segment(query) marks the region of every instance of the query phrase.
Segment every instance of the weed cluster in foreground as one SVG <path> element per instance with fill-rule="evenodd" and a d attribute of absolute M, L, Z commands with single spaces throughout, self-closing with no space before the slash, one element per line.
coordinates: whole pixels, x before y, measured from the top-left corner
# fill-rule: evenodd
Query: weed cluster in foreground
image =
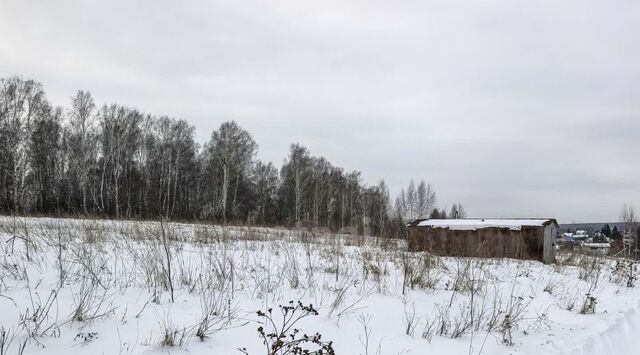
<path fill-rule="evenodd" d="M 316 333 L 312 335 L 308 335 L 299 328 L 296 327 L 302 319 L 312 316 L 317 316 L 318 313 L 311 303 L 307 306 L 302 304 L 300 301 L 296 304 L 291 300 L 288 305 L 279 305 L 281 319 L 277 319 L 271 307 L 266 312 L 259 310 L 256 314 L 262 318 L 263 325 L 259 326 L 257 330 L 260 338 L 265 346 L 268 355 L 286 355 L 290 354 L 295 355 L 299 354 L 320 355 L 336 355 L 331 341 L 323 341 L 321 333 Z M 246 348 L 241 348 L 241 352 L 248 355 Z"/>

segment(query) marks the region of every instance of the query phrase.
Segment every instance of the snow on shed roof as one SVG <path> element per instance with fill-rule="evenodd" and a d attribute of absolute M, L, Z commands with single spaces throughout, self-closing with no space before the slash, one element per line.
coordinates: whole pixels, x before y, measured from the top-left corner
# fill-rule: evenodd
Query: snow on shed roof
<path fill-rule="evenodd" d="M 487 228 L 508 228 L 512 230 L 520 230 L 525 226 L 545 226 L 551 223 L 556 223 L 554 219 L 427 219 L 412 223 L 411 226 L 441 228 L 448 228 L 452 230 L 473 230 Z"/>

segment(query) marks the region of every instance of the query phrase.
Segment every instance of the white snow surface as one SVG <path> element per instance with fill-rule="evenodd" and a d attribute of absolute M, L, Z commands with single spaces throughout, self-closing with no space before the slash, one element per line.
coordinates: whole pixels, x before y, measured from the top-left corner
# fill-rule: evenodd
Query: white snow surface
<path fill-rule="evenodd" d="M 575 355 L 636 354 L 635 336 L 640 329 L 640 287 L 634 282 L 630 286 L 627 266 L 638 267 L 630 261 L 559 254 L 559 265 L 545 265 L 539 262 L 501 259 L 446 258 L 406 252 L 403 242 L 338 235 L 309 233 L 282 229 L 210 226 L 173 223 L 165 225 L 175 297 L 172 303 L 167 285 L 166 251 L 158 241 L 162 234 L 159 222 L 142 222 L 0 217 L 0 329 L 6 333 L 5 354 L 17 354 L 24 343 L 24 354 L 223 354 L 240 354 L 239 347 L 254 355 L 267 354 L 256 329 L 260 326 L 269 327 L 255 311 L 274 309 L 291 301 L 314 305 L 319 315 L 305 318 L 295 326 L 307 334 L 321 333 L 339 355 L 390 354 L 520 354 L 570 354 Z M 196 328 L 207 317 L 216 323 L 201 340 L 196 335 Z M 581 314 L 588 295 L 596 301 L 593 314 Z M 167 333 L 177 338 L 175 345 L 161 345 Z"/>
<path fill-rule="evenodd" d="M 551 220 L 548 219 L 430 219 L 419 222 L 417 226 L 427 226 L 435 228 L 448 228 L 452 230 L 474 230 L 493 227 L 496 228 L 508 228 L 512 230 L 519 230 L 524 226 L 542 226 Z"/>

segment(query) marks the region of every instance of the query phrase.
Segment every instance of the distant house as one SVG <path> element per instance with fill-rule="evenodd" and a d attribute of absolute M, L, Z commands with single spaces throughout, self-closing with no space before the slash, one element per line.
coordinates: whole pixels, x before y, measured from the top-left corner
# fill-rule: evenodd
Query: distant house
<path fill-rule="evenodd" d="M 584 230 L 577 230 L 573 237 L 573 240 L 578 241 L 585 241 L 589 238 L 589 234 Z"/>
<path fill-rule="evenodd" d="M 605 255 L 609 254 L 611 248 L 611 244 L 607 242 L 597 243 L 599 242 L 584 242 L 586 243 L 581 243 L 580 248 L 582 251 L 591 254 Z"/>
<path fill-rule="evenodd" d="M 448 256 L 489 257 L 502 257 L 537 260 L 547 263 L 555 263 L 555 242 L 559 227 L 555 219 L 428 219 L 424 220 L 416 220 L 408 225 L 408 246 L 410 251 L 427 251 L 435 255 Z"/>
<path fill-rule="evenodd" d="M 562 234 L 561 239 L 565 241 L 573 241 L 573 238 L 574 234 L 569 232 L 566 232 Z"/>

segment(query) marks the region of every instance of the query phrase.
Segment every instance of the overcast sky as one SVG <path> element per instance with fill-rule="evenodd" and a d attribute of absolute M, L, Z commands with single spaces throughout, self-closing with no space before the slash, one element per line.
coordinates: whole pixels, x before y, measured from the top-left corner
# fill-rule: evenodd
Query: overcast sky
<path fill-rule="evenodd" d="M 412 179 L 425 179 L 435 187 L 442 205 L 461 201 L 473 217 L 554 216 L 561 222 L 616 221 L 623 202 L 640 205 L 640 2 L 627 0 L 587 1 L 446 0 L 386 1 L 367 0 L 277 1 L 164 1 L 46 1 L 0 0 L 0 76 L 19 75 L 41 81 L 52 103 L 67 106 L 76 89 L 90 90 L 98 103 L 118 103 L 134 106 L 146 112 L 183 118 L 196 126 L 200 143 L 225 120 L 235 120 L 253 134 L 259 145 L 259 158 L 281 165 L 291 142 L 304 143 L 314 155 L 322 155 L 338 166 L 361 171 L 369 184 L 384 178 L 395 194 Z"/>

